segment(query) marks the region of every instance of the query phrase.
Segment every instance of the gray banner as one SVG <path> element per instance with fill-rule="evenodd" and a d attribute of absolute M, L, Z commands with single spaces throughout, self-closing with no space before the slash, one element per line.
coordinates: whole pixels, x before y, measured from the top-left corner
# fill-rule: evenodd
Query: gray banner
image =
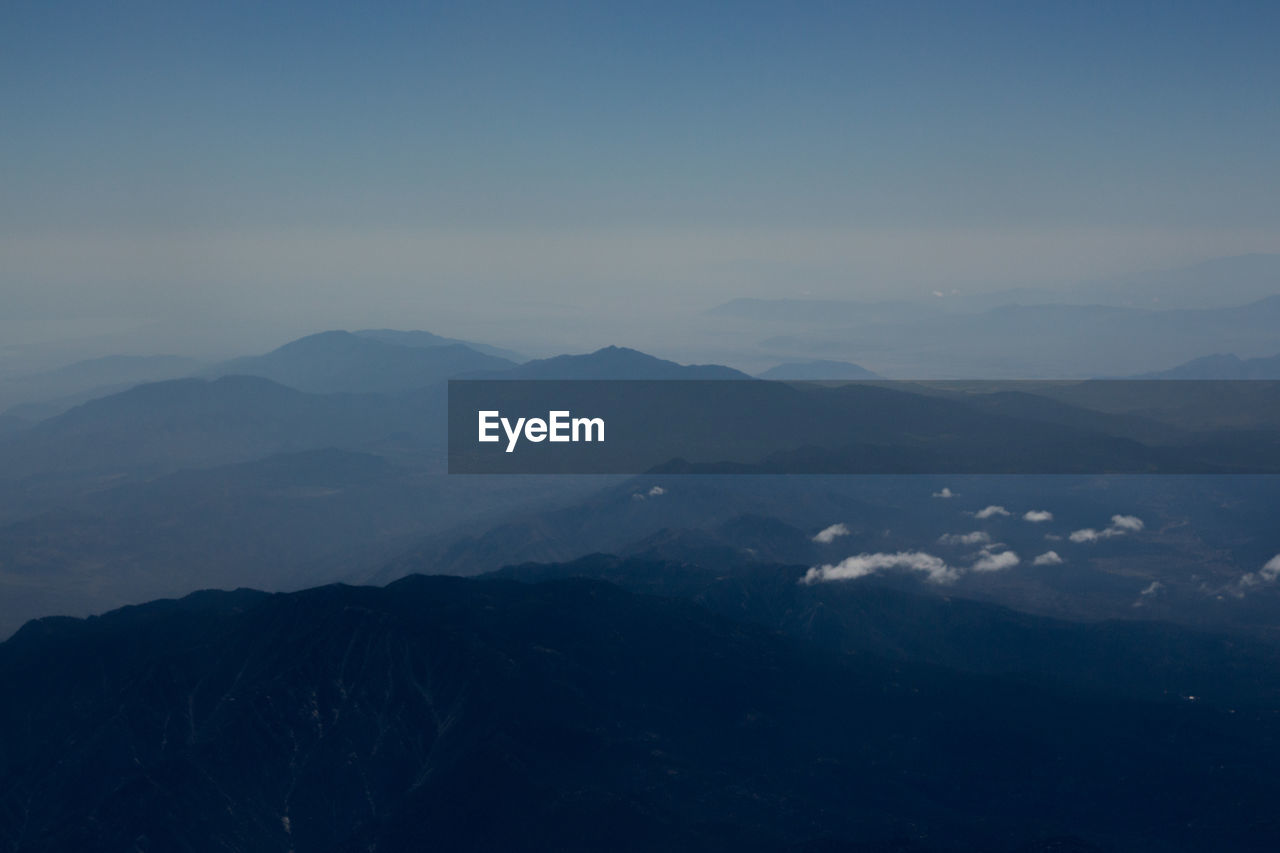
<path fill-rule="evenodd" d="M 1074 382 L 1004 381 L 903 382 L 639 381 L 586 380 L 570 381 L 467 380 L 449 382 L 449 469 L 451 473 L 572 473 L 967 474 L 1280 473 L 1280 383 L 1269 381 L 1184 381 L 1106 380 Z"/>

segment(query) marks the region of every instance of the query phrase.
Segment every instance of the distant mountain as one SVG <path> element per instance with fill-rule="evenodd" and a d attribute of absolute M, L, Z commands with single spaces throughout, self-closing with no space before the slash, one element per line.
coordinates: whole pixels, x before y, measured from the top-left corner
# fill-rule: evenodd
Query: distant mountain
<path fill-rule="evenodd" d="M 791 362 L 780 364 L 757 375 L 759 379 L 806 381 L 836 380 L 880 379 L 880 376 L 856 364 L 847 362 L 827 360 L 814 360 L 801 362 Z"/>
<path fill-rule="evenodd" d="M 103 396 L 139 384 L 189 376 L 201 366 L 200 361 L 174 356 L 131 356 L 115 355 L 81 361 L 50 371 L 8 378 L 0 382 L 0 408 L 51 401 L 70 401 L 55 408 L 60 411 L 96 396 Z M 45 417 L 54 412 L 41 414 Z"/>
<path fill-rule="evenodd" d="M 748 375 L 728 367 L 717 365 L 683 365 L 646 354 L 629 348 L 610 346 L 588 354 L 559 356 L 531 361 L 507 370 L 471 374 L 470 378 L 539 379 L 575 380 L 580 379 L 656 380 L 679 379 L 689 380 L 712 379 L 750 379 Z"/>
<path fill-rule="evenodd" d="M 1139 273 L 1064 289 L 1061 294 L 1068 295 L 1076 301 L 1170 309 L 1206 309 L 1221 308 L 1253 302 L 1280 294 L 1280 254 L 1256 253 L 1212 259 L 1183 267 Z"/>
<path fill-rule="evenodd" d="M 513 361 L 482 353 L 461 344 L 436 346 L 404 345 L 378 339 L 380 332 L 362 335 L 341 331 L 329 331 L 298 339 L 262 356 L 238 358 L 221 364 L 206 372 L 210 376 L 245 375 L 262 377 L 299 390 L 314 393 L 386 393 L 416 389 L 468 372 L 502 370 L 516 366 Z M 415 335 L 391 332 L 392 336 Z"/>
<path fill-rule="evenodd" d="M 785 298 L 779 299 L 738 298 L 709 309 L 706 313 L 709 317 L 767 323 L 810 325 L 823 325 L 892 323 L 917 320 L 938 313 L 936 308 L 902 300 L 884 301 L 871 301 Z"/>
<path fill-rule="evenodd" d="M 72 499 L 64 494 L 55 507 L 0 524 L 0 639 L 29 619 L 52 614 L 83 615 L 212 586 L 226 589 L 249 585 L 268 590 L 297 589 L 344 578 L 378 567 L 422 538 L 475 518 L 587 492 L 591 484 L 569 479 L 454 477 L 384 456 L 334 449 L 315 449 L 200 470 L 184 470 L 143 482 L 129 482 Z"/>
<path fill-rule="evenodd" d="M 519 363 L 527 361 L 526 357 L 513 351 L 485 344 L 440 336 L 426 331 L 415 330 L 405 331 L 386 329 L 370 329 L 357 331 L 352 334 L 362 337 L 402 346 L 422 348 L 461 345 L 481 353 Z"/>
<path fill-rule="evenodd" d="M 1089 690 L 1064 690 L 1031 676 L 975 674 L 901 655 L 842 654 L 682 599 L 633 594 L 590 579 L 527 583 L 413 577 L 384 588 L 326 587 L 288 595 L 207 592 L 119 611 L 91 620 L 52 619 L 31 623 L 0 647 L 0 730 L 11 733 L 0 753 L 0 837 L 15 850 L 284 850 L 324 853 L 364 850 L 687 851 L 929 853 L 936 851 L 1272 850 L 1280 839 L 1270 808 L 1280 795 L 1273 713 L 1265 688 L 1237 707 L 1172 695 L 1136 700 L 1114 661 L 1160 660 L 1132 638 L 1079 626 L 1060 643 L 1047 625 L 1015 625 L 972 609 L 945 623 L 972 648 L 1006 650 L 1010 639 L 1104 665 Z M 1195 664 L 1234 674 L 1239 688 L 1275 675 L 1226 645 L 1197 644 L 1211 656 Z M 870 598 L 840 610 L 884 611 L 928 630 L 938 609 Z M 1145 683 L 1196 684 L 1164 668 Z"/>
<path fill-rule="evenodd" d="M 1195 359 L 1167 370 L 1144 374 L 1138 378 L 1149 379 L 1205 380 L 1280 380 L 1280 355 L 1262 358 L 1242 359 L 1233 354 L 1216 354 Z"/>
<path fill-rule="evenodd" d="M 1153 309 L 1199 310 L 1229 307 L 1257 301 L 1280 293 L 1280 254 L 1256 253 L 1211 259 L 1178 268 L 1145 271 L 1063 286 L 1034 288 L 1026 287 L 976 294 L 955 294 L 940 302 L 954 309 L 980 311 L 1008 304 L 1091 304 Z"/>
<path fill-rule="evenodd" d="M 1161 310 L 1118 306 L 1061 304 L 1005 305 L 978 313 L 940 314 L 918 320 L 860 326 L 815 326 L 802 331 L 777 326 L 769 337 L 762 326 L 759 350 L 773 358 L 800 360 L 815 358 L 860 361 L 874 359 L 877 366 L 894 375 L 921 378 L 1004 378 L 1031 379 L 1133 376 L 1214 351 L 1232 350 L 1247 357 L 1275 353 L 1275 329 L 1280 326 L 1280 295 L 1229 308 Z"/>
<path fill-rule="evenodd" d="M 214 380 L 186 379 L 147 384 L 85 404 L 0 441 L 0 480 L 90 474 L 100 477 L 153 476 L 178 470 L 245 461 L 275 453 L 329 447 L 357 449 L 396 433 L 419 437 L 420 442 L 443 428 L 438 421 L 438 402 L 424 397 L 391 398 L 378 395 L 311 395 L 259 377 L 229 376 Z"/>

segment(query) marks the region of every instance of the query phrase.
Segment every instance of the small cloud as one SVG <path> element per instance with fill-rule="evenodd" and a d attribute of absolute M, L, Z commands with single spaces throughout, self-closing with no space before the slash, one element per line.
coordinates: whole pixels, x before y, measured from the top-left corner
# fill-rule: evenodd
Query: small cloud
<path fill-rule="evenodd" d="M 974 531 L 969 533 L 959 534 L 951 533 L 945 534 L 938 539 L 939 543 L 946 545 L 971 545 L 987 544 L 991 542 L 991 538 L 989 534 L 983 531 Z"/>
<path fill-rule="evenodd" d="M 1044 538 L 1048 541 L 1062 541 L 1063 537 L 1061 535 L 1052 533 L 1047 533 Z"/>
<path fill-rule="evenodd" d="M 928 581 L 935 583 L 951 583 L 959 577 L 959 572 L 945 563 L 941 558 L 922 552 L 885 553 L 861 554 L 849 557 L 837 564 L 810 568 L 800 582 L 809 585 L 817 583 L 857 579 L 890 569 L 920 572 L 926 575 Z"/>
<path fill-rule="evenodd" d="M 935 297 L 940 298 L 944 297 L 946 295 L 942 291 L 938 290 L 933 290 L 932 293 Z"/>
<path fill-rule="evenodd" d="M 664 488 L 658 485 L 655 485 L 650 488 L 648 492 L 648 496 L 653 497 L 664 495 L 666 491 Z"/>
<path fill-rule="evenodd" d="M 1051 550 L 1037 556 L 1033 561 L 1033 566 L 1054 566 L 1063 564 L 1065 560 L 1055 551 Z"/>
<path fill-rule="evenodd" d="M 939 491 L 933 492 L 931 497 L 945 499 L 949 499 L 956 496 L 954 492 L 948 487 L 944 487 Z"/>
<path fill-rule="evenodd" d="M 996 505 L 990 505 L 979 511 L 974 514 L 975 518 L 980 519 L 987 519 L 997 515 L 1002 516 L 1010 516 L 1011 514 L 1005 507 Z"/>
<path fill-rule="evenodd" d="M 1239 578 L 1228 590 L 1237 597 L 1242 597 L 1249 590 L 1256 587 L 1275 583 L 1280 576 L 1280 553 L 1267 562 L 1259 571 L 1248 573 Z"/>
<path fill-rule="evenodd" d="M 838 537 L 850 535 L 850 531 L 846 525 L 842 523 L 836 523 L 825 528 L 812 537 L 812 541 L 822 544 L 830 544 Z"/>
<path fill-rule="evenodd" d="M 1033 523 L 1039 523 L 1052 521 L 1054 517 L 1052 512 L 1045 510 L 1032 510 L 1027 512 L 1022 516 L 1025 521 Z"/>
<path fill-rule="evenodd" d="M 641 493 L 632 493 L 632 499 L 634 500 L 641 501 L 645 500 L 645 495 Z"/>
<path fill-rule="evenodd" d="M 977 572 L 991 572 L 1005 570 L 1019 565 L 1020 559 L 1014 551 L 1005 551 L 997 554 L 993 554 L 985 550 L 980 553 L 979 558 L 970 566 L 971 570 Z"/>
<path fill-rule="evenodd" d="M 1153 581 L 1140 592 L 1138 597 L 1133 603 L 1132 607 L 1143 607 L 1147 598 L 1155 595 L 1164 588 L 1164 584 L 1158 581 Z"/>
<path fill-rule="evenodd" d="M 1094 542 L 1104 539 L 1122 536 L 1129 532 L 1137 532 L 1143 530 L 1145 526 L 1143 521 L 1138 517 L 1130 515 L 1113 515 L 1110 526 L 1101 530 L 1086 528 L 1075 531 L 1070 534 L 1070 540 L 1075 543 Z"/>

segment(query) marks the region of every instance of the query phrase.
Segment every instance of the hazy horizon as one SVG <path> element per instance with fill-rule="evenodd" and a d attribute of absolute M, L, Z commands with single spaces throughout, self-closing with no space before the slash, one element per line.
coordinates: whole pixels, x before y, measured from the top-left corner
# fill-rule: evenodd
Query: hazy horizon
<path fill-rule="evenodd" d="M 1269 43 L 1280 14 L 1272 4 L 1166 8 L 999 4 L 964 10 L 946 4 L 654 5 L 503 4 L 459 9 L 387 5 L 376 15 L 336 4 L 176 6 L 14 3 L 0 13 L 0 106 L 10 118 L 0 148 L 7 166 L 0 211 L 0 330 L 7 353 L 104 348 L 213 357 L 257 351 L 320 328 L 416 327 L 545 353 L 614 343 L 645 346 L 669 319 L 737 297 L 916 298 L 1100 280 L 1253 252 L 1280 252 L 1280 176 L 1270 151 L 1280 120 L 1272 104 L 1280 63 Z"/>

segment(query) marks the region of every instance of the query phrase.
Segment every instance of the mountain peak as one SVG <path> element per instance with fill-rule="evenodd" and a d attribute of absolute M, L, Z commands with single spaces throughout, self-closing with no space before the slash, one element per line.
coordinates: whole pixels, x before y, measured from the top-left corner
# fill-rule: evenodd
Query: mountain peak
<path fill-rule="evenodd" d="M 731 368 L 720 365 L 683 365 L 630 348 L 610 345 L 586 354 L 563 355 L 532 361 L 508 371 L 486 374 L 485 378 L 508 379 L 555 379 L 564 380 L 587 379 L 614 380 L 727 379 L 748 379 L 747 375 Z"/>

